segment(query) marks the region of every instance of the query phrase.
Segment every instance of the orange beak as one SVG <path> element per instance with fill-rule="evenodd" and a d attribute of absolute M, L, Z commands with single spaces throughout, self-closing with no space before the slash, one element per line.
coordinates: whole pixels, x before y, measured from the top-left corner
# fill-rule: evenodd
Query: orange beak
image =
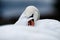
<path fill-rule="evenodd" d="M 34 20 L 32 19 L 28 21 L 28 26 L 34 26 Z"/>

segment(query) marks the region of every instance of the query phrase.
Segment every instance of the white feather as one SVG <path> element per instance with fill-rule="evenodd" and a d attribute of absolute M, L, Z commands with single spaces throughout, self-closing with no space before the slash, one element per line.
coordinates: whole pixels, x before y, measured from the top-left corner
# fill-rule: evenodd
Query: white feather
<path fill-rule="evenodd" d="M 1 26 L 0 29 L 0 40 L 60 40 L 60 22 L 56 20 L 48 19 L 38 20 L 39 18 L 38 14 L 39 15 L 38 9 L 36 7 L 32 6 L 28 6 L 19 19 L 14 25 L 9 25 Z M 35 26 L 33 27 L 27 25 L 27 23 L 28 17 L 32 15 L 34 12 L 34 17 L 33 17 L 35 21 Z M 37 9 L 37 10 L 36 11 L 36 9 Z"/>

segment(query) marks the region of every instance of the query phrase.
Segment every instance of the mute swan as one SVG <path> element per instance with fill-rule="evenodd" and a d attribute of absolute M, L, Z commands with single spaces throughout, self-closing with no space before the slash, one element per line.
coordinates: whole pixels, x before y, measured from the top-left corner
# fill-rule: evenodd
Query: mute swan
<path fill-rule="evenodd" d="M 32 6 L 28 6 L 22 14 L 18 21 L 14 24 L 19 25 L 21 24 L 22 25 L 26 24 L 24 25 L 28 25 L 27 24 L 26 22 L 30 19 L 31 19 L 32 14 L 34 17 L 32 17 L 34 20 L 35 21 L 39 19 L 40 18 L 40 14 L 38 9 L 36 7 Z M 30 18 L 29 19 L 29 17 L 30 17 Z M 23 21 L 23 19 L 24 19 L 24 20 Z"/>
<path fill-rule="evenodd" d="M 22 14 L 18 21 L 13 25 L 8 26 L 4 26 L 0 27 L 0 40 L 60 40 L 60 34 L 59 36 L 60 32 L 60 22 L 56 20 L 48 19 L 38 20 L 40 16 L 39 11 L 36 7 L 32 6 L 28 6 L 24 12 Z M 34 27 L 28 26 L 28 21 L 32 20 L 33 18 L 34 20 L 34 24 L 35 22 Z M 34 17 L 31 16 L 32 14 L 33 16 Z"/>

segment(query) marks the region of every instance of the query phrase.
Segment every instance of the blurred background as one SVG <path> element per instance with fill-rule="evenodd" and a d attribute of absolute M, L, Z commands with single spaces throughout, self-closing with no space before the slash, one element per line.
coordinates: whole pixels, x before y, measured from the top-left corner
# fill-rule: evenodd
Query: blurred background
<path fill-rule="evenodd" d="M 54 19 L 60 21 L 60 13 L 59 9 L 60 11 L 59 7 L 60 3 L 59 0 L 0 0 L 0 25 L 13 24 L 17 21 L 20 16 L 27 6 L 32 5 L 36 6 L 39 10 L 41 14 L 40 15 L 40 19 Z"/>

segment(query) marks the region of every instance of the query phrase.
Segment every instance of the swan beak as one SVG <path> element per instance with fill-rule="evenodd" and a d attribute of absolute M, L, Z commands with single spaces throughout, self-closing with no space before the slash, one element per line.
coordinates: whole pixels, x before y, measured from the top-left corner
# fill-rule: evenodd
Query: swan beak
<path fill-rule="evenodd" d="M 28 26 L 34 26 L 34 19 L 32 19 L 28 21 Z"/>

